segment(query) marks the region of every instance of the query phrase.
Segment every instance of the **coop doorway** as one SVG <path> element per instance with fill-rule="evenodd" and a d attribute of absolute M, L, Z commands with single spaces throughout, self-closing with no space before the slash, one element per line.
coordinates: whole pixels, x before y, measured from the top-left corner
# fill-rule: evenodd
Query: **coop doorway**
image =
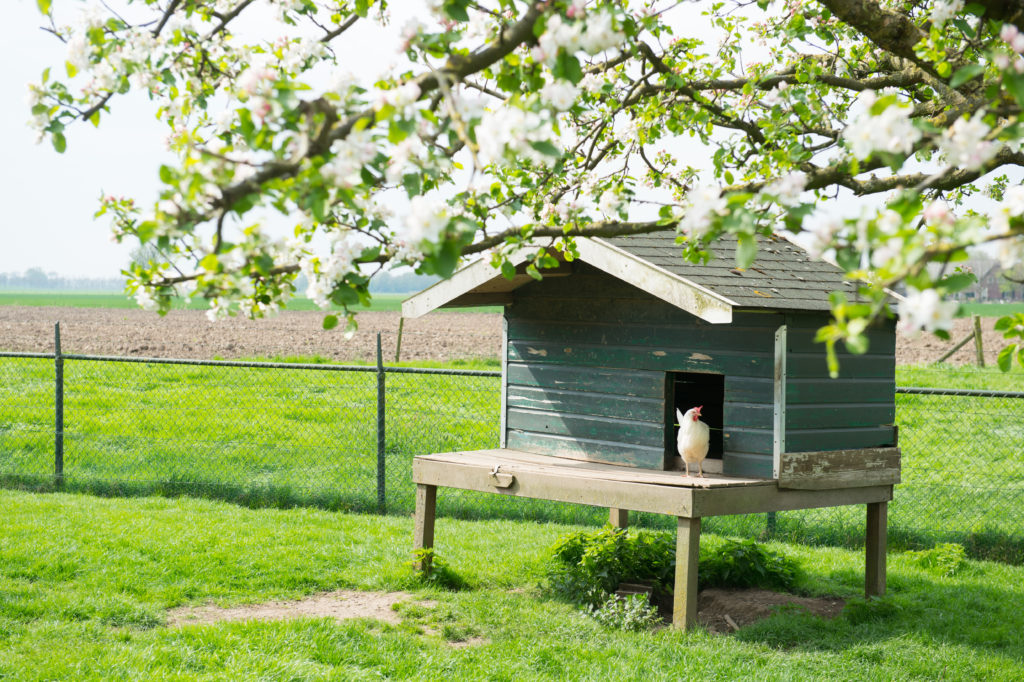
<path fill-rule="evenodd" d="M 667 461 L 676 463 L 672 468 L 682 468 L 681 460 L 678 456 L 676 443 L 678 430 L 677 408 L 681 414 L 696 406 L 702 406 L 700 419 L 709 426 L 710 434 L 709 450 L 704 470 L 714 473 L 720 473 L 724 444 L 724 408 L 725 378 L 722 374 L 690 372 L 669 372 L 666 384 L 669 395 L 665 397 L 669 413 L 666 420 L 666 449 Z"/>

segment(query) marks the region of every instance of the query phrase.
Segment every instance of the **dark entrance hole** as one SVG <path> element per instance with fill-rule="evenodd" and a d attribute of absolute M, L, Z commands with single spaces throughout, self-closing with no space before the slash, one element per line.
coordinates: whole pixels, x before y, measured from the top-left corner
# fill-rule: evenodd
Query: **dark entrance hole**
<path fill-rule="evenodd" d="M 724 395 L 724 375 L 718 374 L 690 372 L 670 372 L 666 385 L 671 392 L 666 401 L 670 413 L 667 419 L 666 448 L 670 458 L 677 456 L 676 441 L 678 429 L 678 419 L 676 415 L 676 409 L 683 413 L 693 407 L 702 406 L 701 418 L 710 428 L 709 459 L 721 459 L 723 451 Z"/>

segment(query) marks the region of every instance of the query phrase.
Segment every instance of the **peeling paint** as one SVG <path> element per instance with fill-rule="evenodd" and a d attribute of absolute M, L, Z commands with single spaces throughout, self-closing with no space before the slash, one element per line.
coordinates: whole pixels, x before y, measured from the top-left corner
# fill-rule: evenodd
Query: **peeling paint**
<path fill-rule="evenodd" d="M 653 351 L 653 355 L 657 357 L 664 357 L 668 354 L 664 351 Z"/>
<path fill-rule="evenodd" d="M 692 360 L 707 361 L 711 361 L 713 359 L 711 356 L 701 353 L 692 353 L 688 358 Z"/>
<path fill-rule="evenodd" d="M 547 349 L 539 349 L 531 347 L 527 347 L 527 353 L 534 356 L 547 357 Z"/>

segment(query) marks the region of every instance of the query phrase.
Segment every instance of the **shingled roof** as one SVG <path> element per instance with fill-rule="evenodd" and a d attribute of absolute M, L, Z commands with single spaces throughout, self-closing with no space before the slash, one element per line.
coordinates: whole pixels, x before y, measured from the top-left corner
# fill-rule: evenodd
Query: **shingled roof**
<path fill-rule="evenodd" d="M 852 294 L 856 288 L 844 280 L 842 271 L 834 265 L 811 259 L 807 252 L 779 236 L 758 239 L 758 257 L 750 267 L 738 270 L 735 263 L 736 236 L 727 235 L 713 243 L 710 249 L 715 256 L 707 265 L 693 264 L 683 259 L 673 231 L 609 238 L 578 238 L 576 242 L 580 260 L 712 323 L 729 323 L 734 309 L 829 310 L 828 293 L 839 290 Z M 516 277 L 506 279 L 483 259 L 461 269 L 450 278 L 415 295 L 403 302 L 403 316 L 417 317 L 436 308 L 511 303 L 513 290 L 534 280 L 522 270 L 528 254 L 523 249 L 510 259 L 518 268 Z M 571 262 L 558 271 L 545 271 L 545 277 L 571 274 Z"/>
<path fill-rule="evenodd" d="M 843 279 L 843 271 L 828 262 L 812 259 L 805 250 L 777 235 L 770 239 L 758 238 L 758 256 L 751 266 L 741 270 L 736 268 L 735 253 L 738 241 L 734 235 L 725 235 L 714 243 L 710 250 L 716 256 L 706 264 L 694 264 L 681 258 L 675 232 L 668 231 L 643 235 L 609 238 L 601 240 L 666 271 L 696 283 L 734 302 L 735 307 L 801 310 L 829 310 L 828 296 L 830 292 L 840 290 L 852 295 L 856 286 Z"/>

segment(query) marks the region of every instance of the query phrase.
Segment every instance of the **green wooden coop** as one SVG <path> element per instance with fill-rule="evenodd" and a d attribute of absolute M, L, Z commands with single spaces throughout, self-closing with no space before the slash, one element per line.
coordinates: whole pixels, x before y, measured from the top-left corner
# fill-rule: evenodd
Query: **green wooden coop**
<path fill-rule="evenodd" d="M 757 262 L 747 269 L 735 268 L 735 240 L 724 238 L 711 247 L 716 257 L 704 266 L 683 261 L 672 231 L 639 236 L 577 239 L 578 257 L 534 280 L 518 266 L 516 276 L 508 280 L 482 260 L 403 302 L 403 316 L 415 318 L 439 307 L 504 305 L 500 449 L 427 455 L 415 459 L 412 475 L 417 486 L 417 547 L 432 547 L 436 486 L 446 486 L 609 507 L 613 522 L 624 526 L 629 510 L 671 514 L 680 519 L 674 623 L 685 628 L 696 619 L 696 560 L 701 517 L 854 504 L 867 504 L 867 594 L 885 592 L 886 505 L 900 476 L 895 419 L 895 322 L 889 319 L 869 330 L 870 351 L 863 355 L 840 354 L 840 377 L 830 379 L 823 346 L 813 341 L 817 329 L 830 321 L 829 293 L 838 290 L 855 295 L 838 268 L 810 258 L 802 249 L 780 237 L 760 240 Z M 712 431 L 704 478 L 684 477 L 675 447 L 675 411 L 703 405 L 702 418 Z"/>

